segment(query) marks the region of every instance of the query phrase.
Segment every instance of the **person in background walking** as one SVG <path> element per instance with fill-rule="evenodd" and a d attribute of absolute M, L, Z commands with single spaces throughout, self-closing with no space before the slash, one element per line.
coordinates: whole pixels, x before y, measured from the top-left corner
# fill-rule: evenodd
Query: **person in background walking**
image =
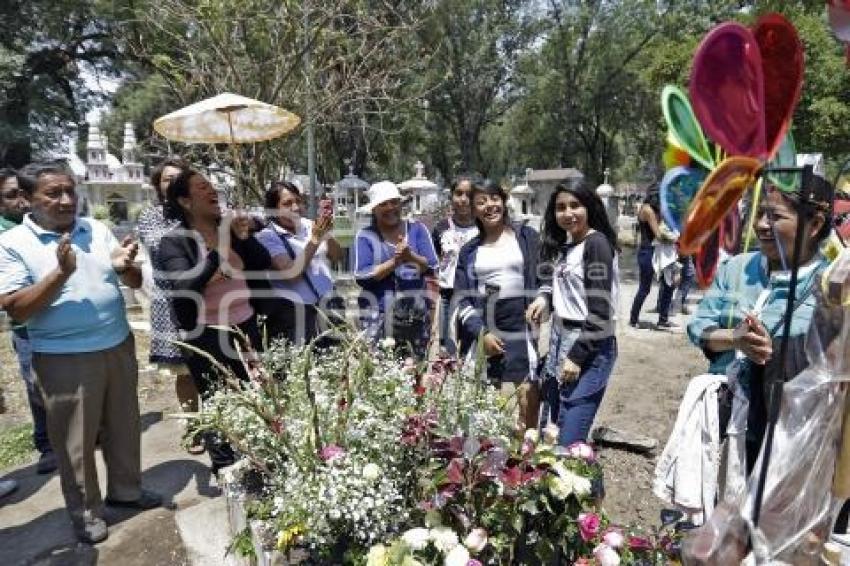
<path fill-rule="evenodd" d="M 432 232 L 434 246 L 439 261 L 438 274 L 440 298 L 439 327 L 439 335 L 440 345 L 444 353 L 455 356 L 457 349 L 450 335 L 450 323 L 455 305 L 452 301 L 454 294 L 454 281 L 459 251 L 469 241 L 478 234 L 478 228 L 473 217 L 471 203 L 472 181 L 470 177 L 461 176 L 454 180 L 450 186 L 451 204 L 451 215 L 437 223 Z"/>
<path fill-rule="evenodd" d="M 649 294 L 655 273 L 653 265 L 654 246 L 656 239 L 668 243 L 672 241 L 664 236 L 660 228 L 660 207 L 658 185 L 647 188 L 647 196 L 638 213 L 640 239 L 637 257 L 639 276 L 639 287 L 631 308 L 629 325 L 635 328 L 639 328 L 639 316 L 645 300 Z M 665 329 L 674 326 L 669 320 L 669 312 L 674 290 L 662 276 L 659 282 L 659 318 L 656 327 L 660 329 Z"/>
<path fill-rule="evenodd" d="M 32 349 L 25 326 L 11 322 L 13 346 L 18 360 L 20 372 L 25 384 L 28 402 L 33 420 L 33 445 L 40 455 L 36 467 L 37 474 L 49 474 L 57 469 L 57 461 L 48 439 L 44 401 L 35 383 L 32 366 Z M 29 211 L 29 203 L 23 190 L 19 187 L 15 171 L 3 168 L 0 172 L 0 233 L 16 226 L 22 222 L 24 214 Z"/>
<path fill-rule="evenodd" d="M 163 211 L 166 191 L 169 184 L 189 164 L 180 157 L 169 157 L 156 166 L 151 173 L 151 184 L 154 188 L 157 199 L 144 208 L 138 217 L 137 232 L 149 258 L 151 270 L 151 276 L 145 287 L 149 294 L 150 310 L 151 339 L 149 360 L 163 370 L 175 375 L 175 390 L 179 403 L 184 410 L 195 413 L 198 409 L 198 393 L 179 348 L 174 342 L 180 338 L 173 320 L 167 294 L 170 286 L 168 279 L 161 276 L 154 267 L 158 265 L 158 259 L 160 241 L 167 232 L 177 226 L 177 222 L 166 220 Z M 203 452 L 203 447 L 196 443 L 189 448 L 189 452 L 195 454 Z"/>
<path fill-rule="evenodd" d="M 458 294 L 458 312 L 461 356 L 474 353 L 480 339 L 487 359 L 487 378 L 518 408 L 518 432 L 537 426 L 539 407 L 539 388 L 536 375 L 537 355 L 533 337 L 525 319 L 525 311 L 536 291 L 539 242 L 538 232 L 523 224 L 511 222 L 507 207 L 507 192 L 491 179 L 472 182 L 472 205 L 479 233 L 460 250 L 455 278 L 455 289 Z"/>
<path fill-rule="evenodd" d="M 13 319 L 26 324 L 32 345 L 35 375 L 45 400 L 49 440 L 57 456 L 64 500 L 79 540 L 95 544 L 107 538 L 108 530 L 102 515 L 102 504 L 147 509 L 161 505 L 160 496 L 141 488 L 140 421 L 137 387 L 138 375 L 134 338 L 129 327 L 119 281 L 134 289 L 142 284 L 141 269 L 134 263 L 138 244 L 128 237 L 120 244 L 106 226 L 90 218 L 76 218 L 77 202 L 74 178 L 63 164 L 28 165 L 17 176 L 33 210 L 24 217 L 22 224 L 0 235 L 0 304 Z M 96 470 L 95 445 L 99 438 L 108 474 L 107 497 L 102 501 Z"/>
<path fill-rule="evenodd" d="M 269 222 L 265 228 L 256 234 L 256 238 L 270 254 L 273 269 L 269 271 L 269 279 L 288 313 L 276 319 L 285 323 L 282 328 L 270 328 L 269 333 L 273 336 L 285 336 L 291 343 L 300 344 L 310 341 L 318 335 L 320 328 L 317 310 L 334 291 L 334 283 L 329 261 L 339 261 L 343 255 L 342 247 L 331 234 L 333 223 L 332 211 L 322 214 L 314 221 L 302 217 L 302 197 L 297 187 L 288 181 L 274 181 L 265 195 L 265 207 Z"/>
<path fill-rule="evenodd" d="M 557 186 L 550 199 L 543 217 L 540 262 L 547 265 L 538 296 L 527 310 L 528 320 L 539 325 L 549 311 L 554 312 L 550 336 L 550 345 L 543 376 L 544 413 L 559 426 L 559 443 L 563 446 L 586 440 L 617 358 L 617 343 L 615 334 L 617 302 L 619 293 L 618 244 L 603 204 L 593 189 L 583 182 L 574 187 Z"/>

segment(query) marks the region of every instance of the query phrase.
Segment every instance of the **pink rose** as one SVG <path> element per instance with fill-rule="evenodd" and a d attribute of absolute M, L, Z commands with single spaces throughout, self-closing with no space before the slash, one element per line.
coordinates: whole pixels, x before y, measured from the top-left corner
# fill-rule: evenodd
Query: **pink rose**
<path fill-rule="evenodd" d="M 335 445 L 328 445 L 323 448 L 320 453 L 320 457 L 324 462 L 329 462 L 342 457 L 345 455 L 345 451 L 342 447 Z"/>
<path fill-rule="evenodd" d="M 624 536 L 621 530 L 616 528 L 609 528 L 603 535 L 602 539 L 604 543 L 610 547 L 615 549 L 619 548 L 623 545 L 624 541 Z"/>
<path fill-rule="evenodd" d="M 599 533 L 601 524 L 600 517 L 594 513 L 581 513 L 578 517 L 579 529 L 581 537 L 585 542 L 593 540 Z"/>
<path fill-rule="evenodd" d="M 466 566 L 483 566 L 483 565 L 479 560 L 475 559 L 471 559 L 467 562 Z"/>
<path fill-rule="evenodd" d="M 589 462 L 593 462 L 595 459 L 595 454 L 591 446 L 583 442 L 576 442 L 567 447 L 567 452 L 570 457 L 582 459 Z"/>

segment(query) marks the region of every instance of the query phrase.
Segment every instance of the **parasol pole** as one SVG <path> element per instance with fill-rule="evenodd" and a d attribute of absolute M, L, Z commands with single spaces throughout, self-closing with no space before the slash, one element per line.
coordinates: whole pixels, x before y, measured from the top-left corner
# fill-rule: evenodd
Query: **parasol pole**
<path fill-rule="evenodd" d="M 232 114 L 233 108 L 229 108 L 224 110 L 227 114 L 230 140 L 230 147 L 233 159 L 234 167 L 235 190 L 236 194 L 235 203 L 236 208 L 242 208 L 244 205 L 244 197 L 241 185 L 241 166 L 239 153 L 236 147 L 232 121 Z"/>
<path fill-rule="evenodd" d="M 795 307 L 798 278 L 799 263 L 805 226 L 804 215 L 810 200 L 811 182 L 813 174 L 813 165 L 805 165 L 802 169 L 800 197 L 796 207 L 798 219 L 790 265 L 791 272 L 788 297 L 783 324 L 783 335 L 780 342 L 780 355 L 777 372 L 769 378 L 767 404 L 768 422 L 764 442 L 764 450 L 760 467 L 752 513 L 753 526 L 758 526 L 771 456 L 774 436 L 781 406 L 783 378 L 786 365 L 792 319 Z M 786 169 L 778 168 L 770 171 L 779 172 L 799 171 L 799 168 Z"/>

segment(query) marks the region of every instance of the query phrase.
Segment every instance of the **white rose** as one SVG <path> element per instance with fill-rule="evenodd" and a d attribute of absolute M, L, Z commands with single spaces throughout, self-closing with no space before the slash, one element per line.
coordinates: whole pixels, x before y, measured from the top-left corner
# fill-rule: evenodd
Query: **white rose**
<path fill-rule="evenodd" d="M 466 566 L 470 559 L 470 554 L 466 547 L 462 545 L 457 545 L 445 556 L 445 566 Z"/>
<path fill-rule="evenodd" d="M 387 548 L 381 544 L 378 544 L 371 547 L 367 556 L 366 566 L 385 566 L 387 562 Z"/>
<path fill-rule="evenodd" d="M 557 443 L 559 434 L 559 427 L 553 423 L 549 423 L 545 428 L 544 426 L 543 435 L 544 441 L 549 444 L 553 444 Z"/>
<path fill-rule="evenodd" d="M 549 487 L 552 495 L 561 500 L 566 499 L 572 492 L 572 485 L 564 480 L 559 476 L 552 476 L 549 481 Z"/>
<path fill-rule="evenodd" d="M 402 538 L 405 542 L 412 550 L 417 551 L 422 550 L 426 548 L 430 540 L 429 530 L 425 528 L 414 528 L 405 532 L 402 536 Z"/>
<path fill-rule="evenodd" d="M 472 552 L 477 554 L 484 549 L 488 541 L 487 532 L 481 528 L 476 528 L 471 531 L 464 540 L 464 545 Z"/>
<path fill-rule="evenodd" d="M 537 429 L 531 428 L 525 431 L 524 438 L 525 440 L 534 444 L 538 442 L 540 437 L 539 433 Z"/>
<path fill-rule="evenodd" d="M 380 341 L 380 345 L 384 348 L 389 349 L 391 349 L 395 347 L 396 343 L 394 339 L 390 337 L 387 337 Z"/>
<path fill-rule="evenodd" d="M 586 496 L 590 494 L 592 490 L 592 484 L 590 480 L 584 477 L 573 474 L 574 478 L 573 483 L 573 489 L 578 497 L 582 497 Z"/>
<path fill-rule="evenodd" d="M 442 553 L 446 553 L 458 545 L 459 541 L 457 536 L 452 529 L 444 527 L 438 527 L 430 530 L 430 537 L 437 549 Z"/>
<path fill-rule="evenodd" d="M 599 544 L 593 551 L 594 557 L 599 566 L 618 566 L 620 563 L 620 558 L 617 552 L 606 544 Z"/>
<path fill-rule="evenodd" d="M 380 477 L 381 471 L 378 465 L 372 463 L 368 463 L 363 467 L 362 474 L 364 478 L 370 481 L 375 481 Z"/>

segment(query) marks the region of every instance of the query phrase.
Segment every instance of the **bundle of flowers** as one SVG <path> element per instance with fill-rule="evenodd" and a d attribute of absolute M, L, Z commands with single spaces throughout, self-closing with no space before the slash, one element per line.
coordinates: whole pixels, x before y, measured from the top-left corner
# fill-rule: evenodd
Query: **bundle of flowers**
<path fill-rule="evenodd" d="M 599 506 L 602 496 L 602 472 L 592 448 L 582 442 L 565 449 L 556 446 L 557 428 L 546 428 L 541 439 L 535 430 L 517 439 L 514 416 L 508 413 L 506 400 L 480 379 L 477 369 L 462 369 L 454 360 L 442 359 L 423 367 L 397 358 L 390 340 L 375 351 L 354 335 L 337 347 L 322 351 L 279 344 L 266 352 L 250 383 L 241 384 L 231 379 L 205 403 L 194 430 L 215 430 L 243 457 L 239 464 L 224 471 L 224 483 L 240 485 L 252 494 L 247 513 L 265 539 L 264 546 L 301 558 L 305 563 L 390 565 L 443 564 L 566 564 L 587 559 L 606 564 L 633 562 L 656 551 L 655 541 L 648 539 L 649 551 L 628 544 L 629 536 L 609 525 Z"/>
<path fill-rule="evenodd" d="M 430 473 L 422 475 L 431 481 L 425 491 L 427 498 L 420 506 L 426 512 L 423 522 L 396 538 L 371 547 L 366 566 L 415 566 L 419 565 L 476 566 L 487 564 L 579 564 L 609 566 L 620 564 L 669 564 L 679 553 L 676 535 L 664 533 L 645 534 L 626 531 L 611 524 L 599 506 L 603 497 L 602 472 L 592 447 L 584 443 L 577 443 L 565 449 L 555 446 L 557 429 L 548 426 L 541 441 L 536 431 L 528 431 L 523 440 L 506 445 L 487 438 L 456 437 L 432 441 Z"/>
<path fill-rule="evenodd" d="M 326 562 L 354 562 L 365 555 L 372 544 L 395 535 L 412 522 L 419 503 L 419 469 L 427 457 L 427 439 L 436 434 L 481 433 L 508 435 L 511 422 L 496 391 L 479 383 L 448 359 L 431 365 L 428 372 L 409 361 L 399 361 L 389 340 L 375 352 L 356 336 L 336 348 L 321 351 L 278 344 L 265 353 L 250 383 L 238 384 L 231 378 L 206 402 L 192 431 L 217 430 L 246 461 L 237 468 L 238 472 L 227 472 L 228 482 L 240 481 L 249 471 L 262 477 L 251 508 L 252 518 L 265 521 L 268 532 L 277 533 L 272 542 L 281 551 L 297 547 L 306 549 L 314 559 Z"/>

